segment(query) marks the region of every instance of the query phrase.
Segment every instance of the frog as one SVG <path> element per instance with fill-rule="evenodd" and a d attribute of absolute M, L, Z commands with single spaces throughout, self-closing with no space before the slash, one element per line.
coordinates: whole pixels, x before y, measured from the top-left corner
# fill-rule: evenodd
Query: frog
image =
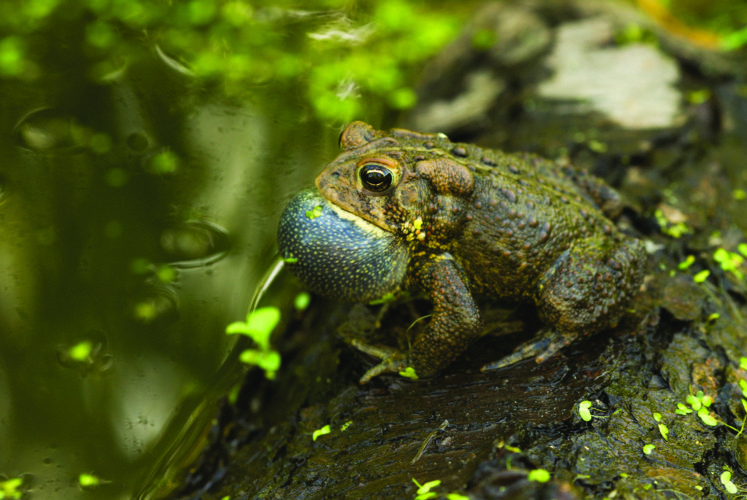
<path fill-rule="evenodd" d="M 361 384 L 385 373 L 409 374 L 412 378 L 430 378 L 441 372 L 482 335 L 483 323 L 475 298 L 483 296 L 520 303 L 533 303 L 545 329 L 509 355 L 485 368 L 501 368 L 531 357 L 540 364 L 576 340 L 616 326 L 642 284 L 647 257 L 642 241 L 620 230 L 614 222 L 624 209 L 620 194 L 602 180 L 567 161 L 546 159 L 533 153 L 507 153 L 449 140 L 445 134 L 421 133 L 403 129 L 379 130 L 361 121 L 350 123 L 339 137 L 340 154 L 321 170 L 313 187 L 300 192 L 286 207 L 277 229 L 280 254 L 292 272 L 313 291 L 337 300 L 363 303 L 413 290 L 423 293 L 433 305 L 433 316 L 406 352 L 353 341 L 354 346 L 381 359 L 360 378 Z"/>

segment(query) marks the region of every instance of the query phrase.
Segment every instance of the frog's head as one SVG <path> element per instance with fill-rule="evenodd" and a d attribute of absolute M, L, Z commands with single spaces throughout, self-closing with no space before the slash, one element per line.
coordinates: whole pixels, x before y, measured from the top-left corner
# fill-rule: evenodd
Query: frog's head
<path fill-rule="evenodd" d="M 313 187 L 300 193 L 289 203 L 281 217 L 278 232 L 278 241 L 281 254 L 291 271 L 313 291 L 335 299 L 353 302 L 368 302 L 399 291 L 405 277 L 409 260 L 409 250 L 400 238 L 338 207 L 325 198 Z"/>
<path fill-rule="evenodd" d="M 349 213 L 415 244 L 421 243 L 436 247 L 443 246 L 459 230 L 464 212 L 463 207 L 474 191 L 474 177 L 466 165 L 448 153 L 449 141 L 441 134 L 423 134 L 394 129 L 388 133 L 376 130 L 363 122 L 352 122 L 340 137 L 341 154 L 320 173 L 316 180 L 318 190 L 327 200 Z"/>

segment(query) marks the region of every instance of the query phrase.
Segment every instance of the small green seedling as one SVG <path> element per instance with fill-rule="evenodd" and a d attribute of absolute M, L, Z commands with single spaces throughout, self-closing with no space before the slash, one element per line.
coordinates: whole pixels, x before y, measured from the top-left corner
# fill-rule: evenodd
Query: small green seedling
<path fill-rule="evenodd" d="M 331 433 L 331 429 L 330 425 L 325 425 L 325 426 L 319 429 L 318 429 L 313 432 L 312 437 L 313 441 L 316 441 L 318 437 Z"/>
<path fill-rule="evenodd" d="M 651 454 L 655 448 L 655 445 L 653 444 L 645 444 L 642 449 L 644 453 L 644 454 L 648 455 L 652 455 Z"/>
<path fill-rule="evenodd" d="M 287 263 L 288 264 L 294 264 L 298 262 L 298 258 L 294 257 L 291 254 L 290 256 L 282 258 L 283 262 Z"/>
<path fill-rule="evenodd" d="M 541 469 L 535 469 L 530 471 L 528 475 L 528 480 L 543 483 L 547 482 L 550 478 L 550 474 L 547 470 Z"/>
<path fill-rule="evenodd" d="M 713 255 L 714 259 L 725 272 L 730 272 L 739 280 L 743 280 L 744 275 L 740 268 L 744 262 L 744 257 L 743 257 L 737 253 L 731 252 L 723 248 L 718 248 Z"/>
<path fill-rule="evenodd" d="M 706 281 L 710 274 L 710 270 L 704 270 L 699 272 L 693 276 L 693 281 L 696 283 L 702 283 Z"/>
<path fill-rule="evenodd" d="M 694 411 L 690 408 L 681 403 L 677 403 L 677 410 L 675 410 L 675 413 L 681 415 L 686 415 L 693 412 Z"/>
<path fill-rule="evenodd" d="M 695 257 L 692 255 L 688 255 L 688 257 L 683 261 L 678 264 L 678 269 L 681 270 L 685 270 L 689 268 L 695 261 Z"/>
<path fill-rule="evenodd" d="M 270 347 L 270 336 L 280 320 L 280 311 L 274 307 L 262 307 L 248 314 L 246 322 L 235 322 L 228 325 L 226 329 L 226 334 L 240 334 L 248 336 L 254 341 L 259 349 L 248 349 L 242 352 L 240 356 L 241 361 L 247 364 L 257 366 L 265 371 L 266 377 L 271 380 L 275 377 L 276 373 L 280 366 L 281 360 L 279 353 Z"/>
<path fill-rule="evenodd" d="M 340 431 L 344 432 L 345 431 L 346 431 L 353 422 L 351 421 L 347 421 L 340 427 Z"/>
<path fill-rule="evenodd" d="M 747 370 L 747 357 L 740 357 L 740 368 L 744 370 Z"/>
<path fill-rule="evenodd" d="M 735 494 L 739 491 L 736 485 L 731 480 L 732 476 L 732 472 L 729 470 L 724 470 L 720 476 L 720 481 L 726 490 L 730 494 Z"/>
<path fill-rule="evenodd" d="M 581 419 L 587 422 L 591 421 L 592 417 L 590 410 L 592 405 L 591 401 L 587 400 L 583 400 L 585 401 L 580 402 L 578 406 L 578 413 Z"/>
<path fill-rule="evenodd" d="M 434 492 L 430 491 L 434 488 L 437 487 L 441 484 L 440 480 L 429 481 L 422 485 L 415 479 L 413 477 L 413 481 L 418 488 L 417 493 L 415 500 L 428 500 L 432 498 L 436 498 L 438 495 Z"/>
<path fill-rule="evenodd" d="M 718 422 L 709 412 L 707 408 L 701 408 L 697 413 L 699 417 L 703 423 L 709 426 L 717 426 Z"/>
<path fill-rule="evenodd" d="M 404 369 L 404 370 L 398 372 L 400 376 L 414 380 L 418 380 L 419 377 L 418 377 L 414 368 L 410 366 L 409 366 Z"/>
<path fill-rule="evenodd" d="M 446 495 L 447 499 L 448 500 L 470 500 L 468 496 L 462 495 L 458 493 L 450 493 Z"/>
<path fill-rule="evenodd" d="M 592 407 L 592 403 L 588 400 L 584 400 L 579 403 L 577 409 L 580 418 L 585 421 L 588 422 L 592 420 L 592 418 L 606 418 L 605 416 L 593 415 L 590 410 L 596 409 L 594 410 L 603 411 Z"/>
<path fill-rule="evenodd" d="M 654 413 L 653 414 L 654 420 L 657 422 L 659 431 L 662 436 L 665 440 L 668 440 L 668 434 L 669 430 L 665 424 L 661 423 L 662 417 L 661 413 L 656 412 Z"/>
<path fill-rule="evenodd" d="M 694 411 L 698 411 L 702 408 L 706 408 L 710 407 L 713 401 L 711 397 L 704 395 L 703 391 L 699 391 L 694 395 L 690 395 L 686 398 L 686 402 L 691 406 Z"/>
<path fill-rule="evenodd" d="M 690 406 L 692 410 L 696 412 L 698 416 L 705 425 L 712 426 L 717 426 L 718 422 L 710 413 L 708 409 L 712 405 L 713 400 L 710 396 L 704 395 L 703 391 L 699 391 L 694 395 L 687 396 L 686 401 Z M 678 404 L 678 409 L 675 413 L 682 414 L 691 413 L 680 411 L 681 404 Z"/>

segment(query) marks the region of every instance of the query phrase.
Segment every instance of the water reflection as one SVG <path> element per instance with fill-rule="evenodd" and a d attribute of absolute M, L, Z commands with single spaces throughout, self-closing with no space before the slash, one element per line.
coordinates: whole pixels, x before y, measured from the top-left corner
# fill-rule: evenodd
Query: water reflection
<path fill-rule="evenodd" d="M 79 52 L 58 46 L 43 76 L 34 81 L 0 80 L 0 155 L 0 301 L 0 476 L 25 477 L 23 487 L 35 498 L 143 498 L 173 483 L 174 463 L 191 451 L 212 416 L 211 407 L 232 379 L 236 336 L 224 335 L 226 324 L 244 317 L 254 287 L 273 257 L 276 221 L 286 201 L 309 182 L 328 153 L 317 145 L 334 146 L 336 132 L 298 121 L 292 89 L 266 89 L 250 103 L 227 102 L 217 93 L 196 88 L 191 76 L 149 48 L 105 79 L 92 82 Z M 78 478 L 84 472 L 102 480 L 97 485 L 81 488 Z"/>

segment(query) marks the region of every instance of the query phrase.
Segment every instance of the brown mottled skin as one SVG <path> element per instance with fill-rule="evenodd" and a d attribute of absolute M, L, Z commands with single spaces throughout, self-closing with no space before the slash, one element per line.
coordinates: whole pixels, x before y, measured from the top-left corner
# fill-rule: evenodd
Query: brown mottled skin
<path fill-rule="evenodd" d="M 617 324 L 629 299 L 641 285 L 645 256 L 642 243 L 619 232 L 609 218 L 617 215 L 621 208 L 617 193 L 598 179 L 568 165 L 562 165 L 531 155 L 512 155 L 449 141 L 443 134 L 421 134 L 405 130 L 378 131 L 359 121 L 348 126 L 340 138 L 342 153 L 319 174 L 316 184 L 320 194 L 334 204 L 407 242 L 409 261 L 403 288 L 421 288 L 432 300 L 435 311 L 429 324 L 413 344 L 409 354 L 373 350 L 385 359 L 362 378 L 362 383 L 381 373 L 399 371 L 410 365 L 419 377 L 431 377 L 454 360 L 481 334 L 481 318 L 473 299 L 473 293 L 535 303 L 542 321 L 553 328 L 544 337 L 511 356 L 501 366 L 535 354 L 540 362 L 577 338 Z"/>

